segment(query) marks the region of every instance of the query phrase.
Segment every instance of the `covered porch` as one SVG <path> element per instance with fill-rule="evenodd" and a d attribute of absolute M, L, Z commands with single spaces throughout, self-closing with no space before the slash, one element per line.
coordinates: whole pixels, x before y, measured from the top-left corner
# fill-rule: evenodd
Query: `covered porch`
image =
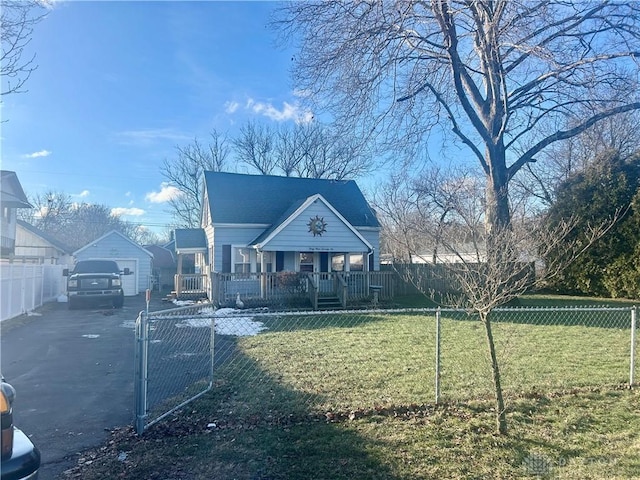
<path fill-rule="evenodd" d="M 208 297 L 211 302 L 219 306 L 234 306 L 238 295 L 246 307 L 279 306 L 310 306 L 314 309 L 347 308 L 365 304 L 375 305 L 380 301 L 388 301 L 394 298 L 394 273 L 377 271 L 363 272 L 305 272 L 281 271 L 279 272 L 232 273 L 192 274 L 177 274 L 175 290 L 179 298 Z"/>

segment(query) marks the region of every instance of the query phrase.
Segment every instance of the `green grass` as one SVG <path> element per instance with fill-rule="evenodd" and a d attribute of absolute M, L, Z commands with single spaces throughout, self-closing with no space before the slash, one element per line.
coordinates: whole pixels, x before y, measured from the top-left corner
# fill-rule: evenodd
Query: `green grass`
<path fill-rule="evenodd" d="M 137 437 L 128 430 L 115 432 L 111 441 L 96 451 L 83 453 L 83 464 L 67 473 L 68 477 L 88 480 L 110 478 L 141 479 L 334 479 L 529 479 L 533 478 L 574 479 L 636 479 L 640 470 L 640 443 L 637 432 L 640 427 L 639 397 L 635 390 L 591 389 L 514 400 L 509 411 L 510 434 L 496 437 L 490 426 L 494 416 L 486 402 L 455 404 L 437 408 L 402 409 L 363 413 L 352 420 L 327 421 L 295 418 L 287 422 L 262 418 L 223 422 L 211 408 L 212 398 L 199 401 L 180 417 L 154 427 L 142 437 Z M 126 460 L 117 459 L 124 451 Z M 211 422 L 217 422 L 215 427 L 206 427 Z"/>
<path fill-rule="evenodd" d="M 83 454 L 84 463 L 67 474 L 88 480 L 100 478 L 225 479 L 465 479 L 560 478 L 593 479 L 638 478 L 640 470 L 640 399 L 637 392 L 619 386 L 628 381 L 630 341 L 628 318 L 594 313 L 529 311 L 496 315 L 493 324 L 508 408 L 509 435 L 495 436 L 492 394 L 483 325 L 465 314 L 445 313 L 441 326 L 441 383 L 443 404 L 435 407 L 435 318 L 430 314 L 377 315 L 337 314 L 318 317 L 288 316 L 264 319 L 269 329 L 263 334 L 238 339 L 232 356 L 216 371 L 214 391 L 185 408 L 182 412 L 154 426 L 139 439 L 128 428 L 114 433 L 113 441 L 101 450 Z M 127 459 L 116 459 L 124 451 Z"/>

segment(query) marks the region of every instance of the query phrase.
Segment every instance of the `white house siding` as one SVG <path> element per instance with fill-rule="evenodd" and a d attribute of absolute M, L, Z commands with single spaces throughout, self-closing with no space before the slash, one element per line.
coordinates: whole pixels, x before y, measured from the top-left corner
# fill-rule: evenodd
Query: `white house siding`
<path fill-rule="evenodd" d="M 265 230 L 266 226 L 251 227 L 231 226 L 215 226 L 214 264 L 214 270 L 218 272 L 222 271 L 223 255 L 223 245 L 246 246 Z M 212 242 L 211 237 L 208 242 Z"/>
<path fill-rule="evenodd" d="M 374 270 L 379 270 L 380 266 L 380 254 L 379 233 L 379 229 L 371 227 L 359 228 L 356 227 L 362 237 L 363 237 L 370 243 L 374 250 L 373 256 L 374 258 Z"/>
<path fill-rule="evenodd" d="M 37 235 L 18 224 L 16 230 L 15 256 L 24 258 L 37 259 L 41 263 L 49 264 L 72 265 L 72 260 L 71 256 L 63 252 L 41 237 Z"/>
<path fill-rule="evenodd" d="M 96 259 L 106 259 L 116 261 L 121 269 L 132 267 L 134 261 L 137 265 L 132 276 L 123 279 L 123 290 L 125 290 L 125 295 L 132 296 L 146 291 L 150 286 L 152 271 L 152 256 L 144 249 L 116 232 L 112 232 L 75 252 L 75 257 L 77 261 L 81 260 Z"/>
<path fill-rule="evenodd" d="M 316 201 L 306 209 L 265 245 L 264 250 L 273 251 L 305 251 L 366 252 L 368 248 L 356 234 L 321 201 Z M 309 230 L 309 221 L 317 216 L 322 218 L 326 225 L 326 231 L 321 235 L 314 235 Z"/>

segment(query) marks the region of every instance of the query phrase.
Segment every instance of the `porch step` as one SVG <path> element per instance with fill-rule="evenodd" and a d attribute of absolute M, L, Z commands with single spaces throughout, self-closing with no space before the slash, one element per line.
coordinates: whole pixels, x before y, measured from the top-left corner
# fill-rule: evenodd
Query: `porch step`
<path fill-rule="evenodd" d="M 318 310 L 326 310 L 341 309 L 342 305 L 339 298 L 336 296 L 322 296 L 318 298 Z"/>

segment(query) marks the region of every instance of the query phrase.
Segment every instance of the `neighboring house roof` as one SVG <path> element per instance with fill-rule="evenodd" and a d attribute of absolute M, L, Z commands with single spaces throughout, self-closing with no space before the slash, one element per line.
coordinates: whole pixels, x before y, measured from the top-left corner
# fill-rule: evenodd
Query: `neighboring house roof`
<path fill-rule="evenodd" d="M 149 256 L 153 258 L 153 254 L 152 253 L 123 234 L 115 230 L 113 230 L 94 240 L 83 247 L 73 252 L 74 256 L 80 253 L 86 249 L 97 243 L 99 243 L 104 239 L 110 236 L 115 235 L 120 236 L 120 237 L 139 249 Z"/>
<path fill-rule="evenodd" d="M 243 224 L 278 225 L 278 221 L 286 218 L 311 196 L 319 194 L 340 213 L 345 220 L 355 227 L 380 227 L 378 220 L 356 183 L 351 180 L 345 181 L 262 175 L 251 175 L 206 171 L 205 176 L 206 189 L 208 194 L 211 217 L 214 224 Z"/>
<path fill-rule="evenodd" d="M 29 203 L 15 172 L 4 170 L 0 170 L 0 202 L 4 207 L 21 208 L 33 208 L 33 206 Z"/>
<path fill-rule="evenodd" d="M 26 230 L 39 237 L 43 240 L 50 244 L 54 247 L 66 254 L 71 254 L 72 251 L 71 248 L 65 245 L 45 232 L 30 224 L 22 220 L 17 219 L 17 224 Z"/>
<path fill-rule="evenodd" d="M 189 253 L 189 251 L 206 249 L 207 241 L 205 233 L 203 229 L 197 228 L 199 229 L 175 229 L 174 234 L 175 250 L 177 254 L 184 253 Z"/>
<path fill-rule="evenodd" d="M 154 259 L 153 264 L 155 268 L 170 268 L 172 269 L 176 267 L 176 260 L 173 254 L 173 252 L 166 248 L 158 245 L 148 245 L 143 248 L 153 253 Z"/>

